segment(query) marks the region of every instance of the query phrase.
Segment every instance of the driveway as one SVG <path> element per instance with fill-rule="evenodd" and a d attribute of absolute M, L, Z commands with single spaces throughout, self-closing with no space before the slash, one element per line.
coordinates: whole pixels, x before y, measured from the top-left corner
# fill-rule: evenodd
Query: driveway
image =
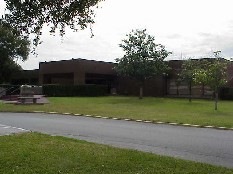
<path fill-rule="evenodd" d="M 128 121 L 80 117 L 51 114 L 21 113 L 0 113 L 0 124 L 23 129 L 40 132 L 52 135 L 59 135 L 98 143 L 111 145 L 117 147 L 135 149 L 142 151 L 155 153 L 156 154 L 165 155 L 179 158 L 189 160 L 201 162 L 233 168 L 233 131 L 197 128 L 186 127 L 145 123 L 141 123 Z M 2 130 L 0 127 L 0 133 Z"/>

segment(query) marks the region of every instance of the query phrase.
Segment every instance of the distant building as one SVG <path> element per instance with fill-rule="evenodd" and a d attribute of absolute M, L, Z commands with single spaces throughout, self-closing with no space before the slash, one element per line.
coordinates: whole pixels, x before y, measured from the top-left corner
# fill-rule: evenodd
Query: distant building
<path fill-rule="evenodd" d="M 107 85 L 110 93 L 112 88 L 116 89 L 117 94 L 128 95 L 139 95 L 139 84 L 134 80 L 122 77 L 118 77 L 114 69 L 115 63 L 82 59 L 72 59 L 70 60 L 66 60 L 46 62 L 41 62 L 39 65 L 39 69 L 35 70 L 25 70 L 18 74 L 12 77 L 12 84 L 27 84 L 36 85 L 51 84 L 74 85 L 94 84 Z M 147 96 L 182 96 L 188 95 L 188 86 L 184 83 L 178 85 L 176 84 L 177 74 L 181 69 L 182 61 L 180 60 L 172 60 L 168 62 L 171 69 L 169 76 L 165 77 L 161 76 L 154 78 L 145 81 L 144 90 L 144 95 Z M 193 93 L 194 97 L 210 97 L 212 93 L 207 86 L 193 86 Z M 228 68 L 228 86 L 233 88 L 233 64 L 231 63 Z"/>

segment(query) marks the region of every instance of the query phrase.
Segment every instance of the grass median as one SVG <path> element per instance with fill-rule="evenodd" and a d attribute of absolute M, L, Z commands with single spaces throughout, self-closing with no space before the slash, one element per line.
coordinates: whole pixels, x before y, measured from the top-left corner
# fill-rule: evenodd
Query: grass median
<path fill-rule="evenodd" d="M 68 138 L 52 136 L 36 133 L 26 133 L 22 134 L 18 134 L 0 137 L 0 173 L 9 174 L 15 173 L 20 174 L 56 174 L 62 173 L 71 174 L 75 174 L 80 173 L 84 174 L 89 173 L 93 173 L 100 174 L 98 173 L 121 174 L 125 173 L 140 174 L 172 174 L 192 173 L 213 174 L 233 174 L 233 170 L 221 167 L 214 166 L 206 164 L 182 160 L 169 157 L 164 157 L 148 153 L 138 152 L 138 151 L 115 148 L 104 145 L 95 144 Z"/>
<path fill-rule="evenodd" d="M 155 98 L 149 97 L 140 100 L 136 97 L 126 97 L 116 96 L 114 97 L 57 97 L 49 98 L 50 104 L 42 105 L 13 105 L 0 103 L 0 111 L 22 112 L 39 111 L 50 111 L 62 113 L 72 113 L 94 115 L 98 115 L 110 117 L 126 118 L 146 120 L 169 122 L 185 123 L 192 124 L 196 124 L 204 126 L 209 125 L 216 126 L 220 127 L 221 126 L 229 128 L 233 128 L 233 101 L 219 101 L 219 108 L 216 112 L 214 109 L 214 104 L 212 100 L 202 100 L 194 99 L 191 103 L 186 99 Z"/>

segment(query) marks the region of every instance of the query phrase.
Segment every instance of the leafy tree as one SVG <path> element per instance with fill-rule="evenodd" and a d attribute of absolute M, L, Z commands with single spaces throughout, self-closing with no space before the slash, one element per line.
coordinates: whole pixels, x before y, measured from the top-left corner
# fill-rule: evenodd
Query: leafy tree
<path fill-rule="evenodd" d="M 30 43 L 28 40 L 22 37 L 21 36 L 19 32 L 6 23 L 4 21 L 0 20 L 0 83 L 9 81 L 12 70 L 13 71 L 20 69 L 20 66 L 16 63 L 13 61 L 17 59 L 25 60 L 28 58 Z"/>
<path fill-rule="evenodd" d="M 197 60 L 196 68 L 194 70 L 194 81 L 196 84 L 200 84 L 202 88 L 202 96 L 204 96 L 205 88 L 207 82 L 203 79 L 204 80 L 197 81 L 196 73 L 199 73 L 203 71 L 204 70 L 208 69 L 211 62 L 210 59 L 206 58 L 202 58 L 202 59 Z M 201 77 L 201 76 L 198 78 L 204 78 L 203 76 Z"/>
<path fill-rule="evenodd" d="M 189 102 L 193 101 L 192 100 L 192 86 L 194 83 L 194 72 L 197 66 L 197 62 L 196 60 L 188 59 L 187 60 L 183 60 L 185 61 L 183 62 L 181 68 L 181 72 L 178 74 L 180 81 L 183 81 L 187 83 L 189 92 Z"/>
<path fill-rule="evenodd" d="M 196 82 L 201 83 L 207 84 L 214 92 L 215 100 L 215 110 L 217 110 L 218 106 L 218 92 L 220 88 L 221 87 L 227 83 L 227 63 L 224 59 L 218 58 L 216 58 L 216 59 L 210 62 L 206 63 L 205 68 L 200 68 L 196 69 L 195 76 L 195 78 L 194 78 Z"/>
<path fill-rule="evenodd" d="M 68 25 L 72 30 L 76 31 L 80 29 L 84 29 L 95 22 L 93 19 L 95 14 L 93 7 L 97 7 L 97 3 L 104 0 L 18 0 L 20 1 L 12 0 L 5 0 L 6 4 L 6 8 L 8 13 L 3 18 L 14 27 L 12 28 L 17 28 L 24 36 L 28 36 L 30 34 L 34 34 L 34 38 L 33 42 L 35 46 L 38 45 L 43 26 L 46 25 L 50 27 L 50 32 L 54 34 L 57 28 L 60 32 L 61 36 L 65 34 L 65 29 Z"/>
<path fill-rule="evenodd" d="M 176 90 L 176 95 L 180 96 L 178 95 L 180 95 L 179 91 L 179 87 L 181 84 L 182 80 L 180 78 L 176 78 L 175 80 Z"/>
<path fill-rule="evenodd" d="M 122 42 L 119 46 L 124 50 L 125 54 L 122 58 L 117 58 L 116 61 L 118 63 L 115 68 L 118 74 L 124 76 L 134 79 L 138 80 L 140 83 L 140 100 L 143 96 L 143 89 L 144 81 L 151 78 L 156 76 L 165 74 L 168 69 L 168 65 L 163 60 L 171 53 L 166 50 L 164 46 L 160 44 L 156 44 L 154 37 L 146 33 L 146 29 L 142 30 L 133 30 L 127 35 L 127 39 L 122 40 Z"/>
<path fill-rule="evenodd" d="M 11 81 L 12 74 L 15 72 L 17 72 L 21 70 L 22 70 L 21 66 L 17 64 L 14 60 L 10 59 L 7 59 L 6 61 L 2 63 L 1 59 L 0 62 L 1 62 L 0 65 L 0 84 L 3 83 L 7 83 Z"/>

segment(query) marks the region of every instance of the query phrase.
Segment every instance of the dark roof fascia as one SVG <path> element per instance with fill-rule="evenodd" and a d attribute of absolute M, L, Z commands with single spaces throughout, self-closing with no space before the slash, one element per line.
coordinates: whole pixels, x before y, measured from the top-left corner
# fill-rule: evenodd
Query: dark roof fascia
<path fill-rule="evenodd" d="M 97 62 L 104 63 L 115 64 L 117 63 L 111 62 L 99 61 L 95 60 L 91 60 L 79 58 L 71 58 L 73 59 L 63 60 L 54 61 L 50 61 L 46 62 L 48 61 L 43 62 L 39 62 L 39 64 L 54 63 L 64 62 L 75 61 L 88 61 Z"/>

